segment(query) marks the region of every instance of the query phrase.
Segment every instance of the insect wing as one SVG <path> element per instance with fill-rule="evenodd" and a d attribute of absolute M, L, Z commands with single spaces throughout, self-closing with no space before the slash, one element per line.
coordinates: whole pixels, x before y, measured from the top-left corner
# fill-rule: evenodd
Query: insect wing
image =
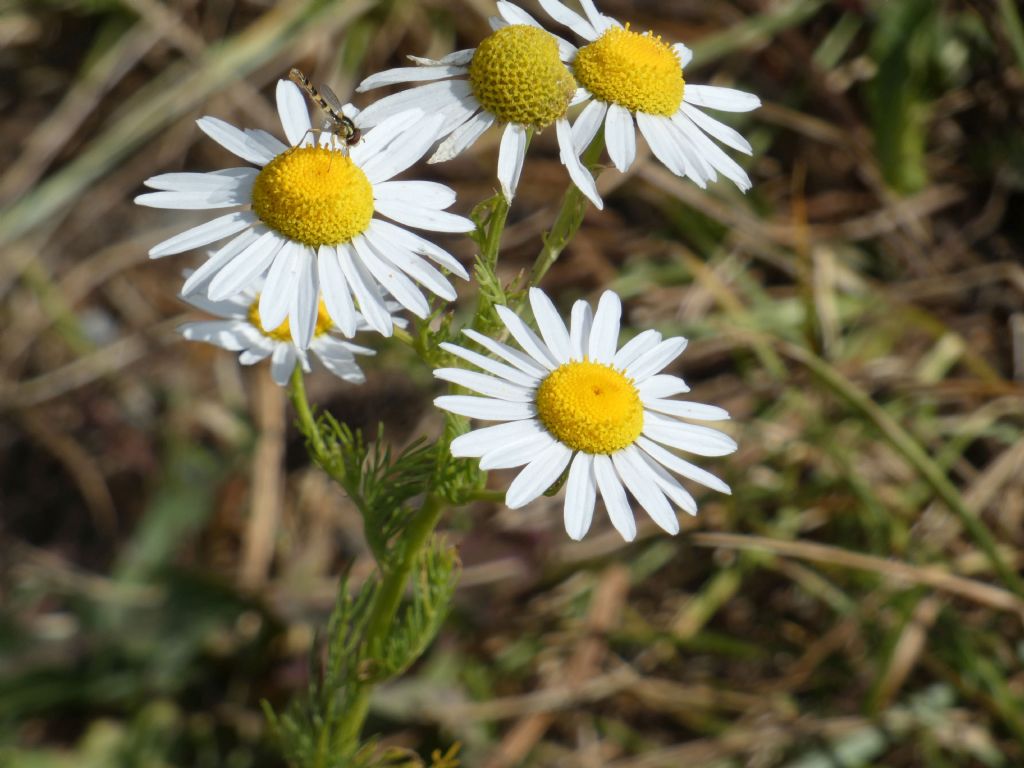
<path fill-rule="evenodd" d="M 342 103 L 336 94 L 325 84 L 321 84 L 319 90 L 321 96 L 331 109 L 336 112 L 339 118 L 344 116 Z"/>

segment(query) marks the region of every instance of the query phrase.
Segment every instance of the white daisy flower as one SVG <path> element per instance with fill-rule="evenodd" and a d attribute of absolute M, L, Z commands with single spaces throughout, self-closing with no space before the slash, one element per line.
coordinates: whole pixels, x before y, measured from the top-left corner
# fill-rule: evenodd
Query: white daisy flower
<path fill-rule="evenodd" d="M 365 383 L 365 377 L 356 360 L 356 355 L 375 355 L 375 350 L 354 344 L 336 335 L 338 329 L 331 318 L 323 300 L 319 301 L 313 336 L 306 350 L 293 342 L 288 318 L 270 331 L 261 324 L 259 309 L 261 292 L 250 288 L 225 300 L 213 301 L 198 293 L 182 298 L 190 304 L 222 319 L 186 323 L 179 327 L 179 332 L 188 340 L 206 342 L 230 351 L 239 352 L 239 363 L 249 366 L 270 358 L 272 376 L 277 385 L 286 386 L 297 363 L 306 373 L 312 370 L 310 352 L 332 374 L 345 381 L 356 384 Z M 370 328 L 358 311 L 355 318 L 356 331 Z M 385 303 L 389 310 L 398 309 L 398 305 L 389 301 Z M 401 326 L 406 322 L 397 317 L 394 324 Z"/>
<path fill-rule="evenodd" d="M 451 254 L 404 227 L 451 233 L 465 233 L 475 228 L 471 220 L 444 211 L 456 200 L 453 190 L 435 182 L 389 180 L 418 161 L 434 141 L 443 119 L 417 110 L 396 113 L 364 133 L 358 145 L 337 149 L 338 137 L 312 130 L 304 95 L 294 83 L 282 80 L 277 84 L 277 105 L 288 146 L 263 130 L 241 130 L 212 116 L 198 119 L 200 129 L 231 152 L 261 168 L 241 167 L 206 173 L 168 173 L 148 179 L 146 185 L 159 191 L 138 196 L 137 204 L 176 209 L 242 208 L 186 231 L 155 246 L 148 254 L 155 259 L 231 238 L 186 280 L 182 293 L 187 296 L 203 287 L 213 302 L 226 300 L 266 276 L 258 307 L 261 326 L 276 329 L 288 318 L 292 338 L 299 348 L 307 348 L 315 336 L 320 293 L 332 319 L 346 336 L 356 332 L 358 310 L 372 329 L 389 336 L 394 320 L 385 305 L 385 291 L 419 318 L 429 314 L 429 306 L 416 282 L 447 301 L 457 297 L 453 286 L 427 259 L 466 280 L 469 274 Z M 357 113 L 353 122 L 361 130 L 365 125 Z"/>
<path fill-rule="evenodd" d="M 668 447 L 703 456 L 723 456 L 737 450 L 735 441 L 722 432 L 682 420 L 728 420 L 728 412 L 715 406 L 670 399 L 690 390 L 680 377 L 659 373 L 686 348 L 685 337 L 663 338 L 658 332 L 648 329 L 617 350 L 621 305 L 619 297 L 609 290 L 602 295 L 595 314 L 582 299 L 574 304 L 568 331 L 547 295 L 534 287 L 529 296 L 540 337 L 507 307 L 496 307 L 505 326 L 524 351 L 520 351 L 469 329 L 463 333 L 504 362 L 450 343 L 441 347 L 487 372 L 480 373 L 458 368 L 437 369 L 434 376 L 483 395 L 447 395 L 434 400 L 440 408 L 471 418 L 506 423 L 477 429 L 455 439 L 450 446 L 453 456 L 480 458 L 480 468 L 487 470 L 526 466 L 511 483 L 505 498 L 509 508 L 520 508 L 548 490 L 568 470 L 563 522 L 570 537 L 579 541 L 590 527 L 598 490 L 615 528 L 628 541 L 635 537 L 636 527 L 626 490 L 661 528 L 674 535 L 680 527 L 672 504 L 695 515 L 696 502 L 669 471 L 726 494 L 731 489 L 715 476 L 674 454 Z"/>
<path fill-rule="evenodd" d="M 577 156 L 588 146 L 603 123 L 607 149 L 613 164 L 620 172 L 628 169 L 635 159 L 636 147 L 634 121 L 656 157 L 676 175 L 690 177 L 701 189 L 717 179 L 718 171 L 744 191 L 752 187 L 748 175 L 712 139 L 748 155 L 752 152 L 751 146 L 737 131 L 706 114 L 701 108 L 743 113 L 761 106 L 757 96 L 730 88 L 684 83 L 683 71 L 693 54 L 683 43 L 668 44 L 651 32 L 641 34 L 598 12 L 592 0 L 581 0 L 585 19 L 558 0 L 539 0 L 542 7 L 552 17 L 589 42 L 567 58 L 579 86 L 586 91 L 589 102 L 572 127 L 572 139 Z"/>
<path fill-rule="evenodd" d="M 544 30 L 533 17 L 513 4 L 500 0 L 497 5 L 500 16 L 490 19 L 494 32 L 473 49 L 458 51 L 438 60 L 410 57 L 418 66 L 387 70 L 365 78 L 356 91 L 365 91 L 393 83 L 435 81 L 379 100 L 360 114 L 365 125 L 373 125 L 405 109 L 416 108 L 443 118 L 438 138 L 446 137 L 427 162 L 433 163 L 450 160 L 472 145 L 492 124 L 505 123 L 500 146 L 497 173 L 503 195 L 510 202 L 517 188 L 531 131 L 555 124 L 561 159 L 574 183 L 599 208 L 603 206 L 592 177 L 579 160 L 579 152 L 574 152 L 566 109 L 587 94 L 581 93 L 563 60 L 576 51 L 572 45 Z"/>

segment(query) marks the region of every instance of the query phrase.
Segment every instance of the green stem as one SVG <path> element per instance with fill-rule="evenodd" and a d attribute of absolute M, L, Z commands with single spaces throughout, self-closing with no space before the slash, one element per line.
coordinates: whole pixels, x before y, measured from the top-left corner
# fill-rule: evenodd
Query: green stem
<path fill-rule="evenodd" d="M 391 629 L 403 596 L 406 584 L 422 549 L 433 532 L 444 509 L 443 499 L 430 493 L 402 536 L 400 558 L 389 567 L 382 566 L 381 586 L 374 599 L 364 638 L 364 645 L 371 649 L 380 648 Z M 369 709 L 369 702 L 373 684 L 369 682 L 357 682 L 352 697 L 352 701 L 334 740 L 335 746 L 342 749 L 352 748 L 356 746 Z"/>
<path fill-rule="evenodd" d="M 314 458 L 320 460 L 326 455 L 326 449 L 320 431 L 307 398 L 302 370 L 297 363 L 292 374 L 289 389 L 290 398 L 295 408 L 302 431 L 310 442 L 315 454 Z"/>
<path fill-rule="evenodd" d="M 486 331 L 493 323 L 492 308 L 496 298 L 500 301 L 504 298 L 502 290 L 498 284 L 496 270 L 499 258 L 501 241 L 510 208 L 510 204 L 500 192 L 485 204 L 490 206 L 486 219 L 480 226 L 480 232 L 478 240 L 480 247 L 477 275 L 481 285 L 486 284 L 491 285 L 495 294 L 502 296 L 494 296 L 483 290 L 478 291 L 476 306 L 471 324 L 472 328 Z"/>
<path fill-rule="evenodd" d="M 581 226 L 588 201 L 581 191 L 574 184 L 570 184 L 563 197 L 560 209 L 552 226 L 544 239 L 544 245 L 537 257 L 529 278 L 529 286 L 537 286 Z M 599 133 L 584 152 L 581 158 L 584 166 L 593 173 L 596 169 L 597 162 L 604 147 L 603 131 Z"/>
<path fill-rule="evenodd" d="M 482 263 L 492 271 L 496 268 L 500 251 L 501 240 L 510 208 L 510 204 L 503 194 L 499 194 L 494 199 L 492 212 L 486 223 L 480 258 Z"/>

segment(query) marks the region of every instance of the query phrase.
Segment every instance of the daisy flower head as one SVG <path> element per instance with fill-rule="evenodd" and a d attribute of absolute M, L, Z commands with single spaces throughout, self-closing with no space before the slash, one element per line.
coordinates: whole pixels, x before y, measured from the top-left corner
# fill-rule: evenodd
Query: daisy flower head
<path fill-rule="evenodd" d="M 750 156 L 752 147 L 737 131 L 703 112 L 702 108 L 741 113 L 761 106 L 757 96 L 735 89 L 686 83 L 683 73 L 693 54 L 683 43 L 669 44 L 651 32 L 639 33 L 598 11 L 592 0 L 581 0 L 583 17 L 558 0 L 539 0 L 542 7 L 554 19 L 588 42 L 579 49 L 573 48 L 568 61 L 578 85 L 585 91 L 588 103 L 573 125 L 571 137 L 577 154 L 582 152 L 603 124 L 608 155 L 617 169 L 624 172 L 635 161 L 636 139 L 634 123 L 659 161 L 676 175 L 689 177 L 702 189 L 720 173 L 744 192 L 752 186 L 746 173 L 714 140 Z"/>
<path fill-rule="evenodd" d="M 583 96 L 564 61 L 575 49 L 568 42 L 543 29 L 531 15 L 511 3 L 499 0 L 497 7 L 500 15 L 489 20 L 494 31 L 474 49 L 459 50 L 439 60 L 411 57 L 417 66 L 392 69 L 369 76 L 356 89 L 362 92 L 389 84 L 430 82 L 380 99 L 361 113 L 365 125 L 374 125 L 405 109 L 418 108 L 443 118 L 438 138 L 443 140 L 427 162 L 434 163 L 450 160 L 468 148 L 493 124 L 504 124 L 496 172 L 503 195 L 511 202 L 519 182 L 530 133 L 555 124 L 561 162 L 565 165 L 572 180 L 597 207 L 603 206 L 593 179 L 572 150 L 571 129 L 566 110 Z"/>
<path fill-rule="evenodd" d="M 366 379 L 356 360 L 356 355 L 375 355 L 374 350 L 354 344 L 339 335 L 339 330 L 330 316 L 322 298 L 318 303 L 315 327 L 308 348 L 303 348 L 294 343 L 288 317 L 278 326 L 268 330 L 261 322 L 259 306 L 262 293 L 257 286 L 249 288 L 225 300 L 213 301 L 198 292 L 181 298 L 195 307 L 221 319 L 185 323 L 177 329 L 188 340 L 206 342 L 230 351 L 239 352 L 239 362 L 244 365 L 252 365 L 269 358 L 271 363 L 271 374 L 277 385 L 286 386 L 297 363 L 306 373 L 312 370 L 311 357 L 315 356 L 325 369 L 347 383 L 362 384 Z M 357 332 L 370 327 L 357 311 L 355 318 Z M 386 307 L 389 311 L 400 309 L 396 303 L 387 300 Z M 395 324 L 400 327 L 406 324 L 402 318 L 395 318 Z"/>
<path fill-rule="evenodd" d="M 146 206 L 177 209 L 239 209 L 192 228 L 153 247 L 148 254 L 155 259 L 231 238 L 186 280 L 182 293 L 186 297 L 202 289 L 212 302 L 224 301 L 264 278 L 258 309 L 261 327 L 277 329 L 287 318 L 292 340 L 302 350 L 310 345 L 317 329 L 321 296 L 331 319 L 346 336 L 354 335 L 361 315 L 371 329 L 388 336 L 393 330 L 393 319 L 384 302 L 386 293 L 419 318 L 430 312 L 419 285 L 448 301 L 456 297 L 454 288 L 435 264 L 467 280 L 469 276 L 453 255 L 405 227 L 448 233 L 465 233 L 475 228 L 471 220 L 444 211 L 456 200 L 452 189 L 434 182 L 392 180 L 424 155 L 441 127 L 442 117 L 414 110 L 395 113 L 369 131 L 352 106 L 345 109 L 362 138 L 351 148 L 334 134 L 313 130 L 304 94 L 290 81 L 280 80 L 276 90 L 277 106 L 287 145 L 263 130 L 240 129 L 209 115 L 198 120 L 199 129 L 233 154 L 259 167 L 234 167 L 209 173 L 167 173 L 147 179 L 145 184 L 156 191 L 138 196 L 136 202 Z"/>
<path fill-rule="evenodd" d="M 530 290 L 530 301 L 540 336 L 507 307 L 496 307 L 502 321 L 522 351 L 469 329 L 464 334 L 501 360 L 452 344 L 442 344 L 446 351 L 480 368 L 485 374 L 460 368 L 438 368 L 434 376 L 480 394 L 443 396 L 434 401 L 439 408 L 467 417 L 504 423 L 477 429 L 455 439 L 450 446 L 453 456 L 478 458 L 483 470 L 524 467 L 509 486 L 505 504 L 518 509 L 543 494 L 567 471 L 564 517 L 566 532 L 579 541 L 590 527 L 598 492 L 614 526 L 627 542 L 636 536 L 636 525 L 626 491 L 665 530 L 674 535 L 680 528 L 673 505 L 695 515 L 697 504 L 672 473 L 727 494 L 731 491 L 724 482 L 668 449 L 706 456 L 723 456 L 737 450 L 734 440 L 720 431 L 683 420 L 712 421 L 728 419 L 728 412 L 715 406 L 671 399 L 690 390 L 681 378 L 660 372 L 686 348 L 685 337 L 664 338 L 654 330 L 646 330 L 618 349 L 621 301 L 613 291 L 603 293 L 595 313 L 583 299 L 574 304 L 568 330 L 547 295 L 535 288 Z"/>

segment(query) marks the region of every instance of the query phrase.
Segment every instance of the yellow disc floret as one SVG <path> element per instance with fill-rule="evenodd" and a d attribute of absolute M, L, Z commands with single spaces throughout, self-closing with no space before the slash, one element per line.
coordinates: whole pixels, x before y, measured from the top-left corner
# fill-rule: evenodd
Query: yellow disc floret
<path fill-rule="evenodd" d="M 252 209 L 266 225 L 288 238 L 314 247 L 343 243 L 364 231 L 369 224 L 374 211 L 372 186 L 363 171 L 343 152 L 318 147 L 299 147 L 280 154 L 264 167 L 257 176 L 252 189 Z"/>
<path fill-rule="evenodd" d="M 681 64 L 673 48 L 651 32 L 640 34 L 632 31 L 627 27 L 611 27 L 595 41 L 580 49 L 573 65 L 575 75 L 580 84 L 598 99 L 624 107 L 632 112 L 640 112 L 669 117 L 678 110 L 683 100 L 684 82 Z"/>
<path fill-rule="evenodd" d="M 482 41 L 476 49 L 469 67 L 468 78 L 474 95 L 482 107 L 501 121 L 543 128 L 565 115 L 569 103 L 576 90 L 576 84 L 570 72 L 560 60 L 557 42 L 552 35 L 538 28 L 524 25 L 512 25 L 498 30 Z"/>
<path fill-rule="evenodd" d="M 643 410 L 638 391 L 631 380 L 619 371 L 607 365 L 586 361 L 575 361 L 563 365 L 553 371 L 541 383 L 535 396 L 539 419 L 551 434 L 570 448 L 592 454 L 612 454 L 632 444 L 639 436 L 643 427 Z"/>
<path fill-rule="evenodd" d="M 261 334 L 276 341 L 291 342 L 290 322 L 287 318 L 277 328 L 270 330 L 265 329 L 261 322 L 259 312 L 259 296 L 250 306 L 247 313 L 247 318 L 250 324 L 257 328 Z M 318 307 L 318 311 L 314 334 L 314 338 L 327 333 L 334 325 L 322 298 Z"/>

